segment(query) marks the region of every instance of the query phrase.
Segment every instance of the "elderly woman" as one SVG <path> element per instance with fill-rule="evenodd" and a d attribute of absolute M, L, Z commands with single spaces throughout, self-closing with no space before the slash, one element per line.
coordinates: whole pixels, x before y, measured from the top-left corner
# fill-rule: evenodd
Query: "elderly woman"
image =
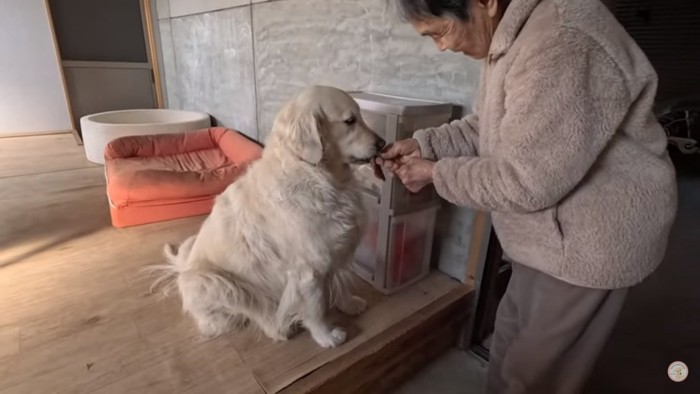
<path fill-rule="evenodd" d="M 378 162 L 396 174 L 411 192 L 432 183 L 443 198 L 460 206 L 491 212 L 492 222 L 513 271 L 509 286 L 499 306 L 491 351 L 488 386 L 493 393 L 574 393 L 581 390 L 618 316 L 628 289 L 648 277 L 662 261 L 677 202 L 674 168 L 667 155 L 665 134 L 652 113 L 657 83 L 655 71 L 638 46 L 599 0 L 397 0 L 401 12 L 420 34 L 433 39 L 439 51 L 452 50 L 482 61 L 480 88 L 474 100 L 473 114 L 440 127 L 416 131 L 413 139 L 397 142 L 386 150 Z"/>

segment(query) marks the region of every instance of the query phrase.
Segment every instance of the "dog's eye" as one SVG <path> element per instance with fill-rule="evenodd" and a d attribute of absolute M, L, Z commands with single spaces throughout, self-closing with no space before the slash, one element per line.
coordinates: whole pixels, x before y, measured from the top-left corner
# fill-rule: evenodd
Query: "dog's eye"
<path fill-rule="evenodd" d="M 352 125 L 356 123 L 356 118 L 353 116 L 350 117 L 344 120 L 344 123 L 348 125 Z"/>

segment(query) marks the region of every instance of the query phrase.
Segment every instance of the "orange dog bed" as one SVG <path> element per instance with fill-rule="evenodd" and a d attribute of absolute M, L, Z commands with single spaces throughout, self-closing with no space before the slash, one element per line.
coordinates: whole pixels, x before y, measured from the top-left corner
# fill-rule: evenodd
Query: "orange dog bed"
<path fill-rule="evenodd" d="M 114 227 L 125 227 L 205 214 L 211 211 L 216 196 L 243 174 L 249 164 L 261 157 L 263 148 L 233 130 L 219 127 L 185 133 L 122 137 L 111 141 L 105 149 L 105 170 L 112 223 Z"/>

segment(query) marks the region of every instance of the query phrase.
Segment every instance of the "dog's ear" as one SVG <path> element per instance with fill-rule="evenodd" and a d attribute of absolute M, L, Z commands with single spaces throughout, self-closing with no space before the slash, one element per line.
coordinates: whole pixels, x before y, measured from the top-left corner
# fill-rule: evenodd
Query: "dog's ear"
<path fill-rule="evenodd" d="M 317 164 L 321 162 L 324 152 L 322 130 L 324 119 L 320 110 L 301 109 L 296 104 L 292 103 L 283 110 L 282 119 L 280 119 L 286 128 L 285 135 L 285 144 L 298 156 L 304 161 L 313 164 Z"/>

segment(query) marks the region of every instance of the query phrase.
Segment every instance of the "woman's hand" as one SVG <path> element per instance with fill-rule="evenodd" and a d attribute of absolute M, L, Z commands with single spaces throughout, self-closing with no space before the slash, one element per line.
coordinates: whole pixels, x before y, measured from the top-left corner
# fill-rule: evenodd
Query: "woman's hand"
<path fill-rule="evenodd" d="M 399 178 L 406 188 L 413 193 L 417 193 L 426 186 L 433 183 L 433 170 L 435 162 L 415 157 L 408 157 L 404 156 L 397 163 L 393 163 L 397 166 L 396 170 L 392 170 Z"/>
<path fill-rule="evenodd" d="M 400 161 L 405 158 L 422 158 L 419 142 L 416 139 L 410 138 L 393 143 L 387 146 L 376 160 L 377 164 L 393 172 L 395 172 L 400 166 Z"/>

